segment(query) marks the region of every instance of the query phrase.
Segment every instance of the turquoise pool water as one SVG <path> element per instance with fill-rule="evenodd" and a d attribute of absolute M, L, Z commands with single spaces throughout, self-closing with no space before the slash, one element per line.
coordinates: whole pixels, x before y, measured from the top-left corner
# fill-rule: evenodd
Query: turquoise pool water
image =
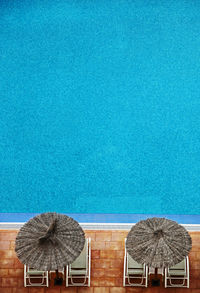
<path fill-rule="evenodd" d="M 9 1 L 3 0 L 0 4 L 1 15 L 0 20 L 0 86 L 1 90 L 0 147 L 1 182 L 0 187 L 0 212 L 33 213 L 48 211 L 71 213 L 200 214 L 199 196 L 200 186 L 200 100 L 199 96 L 200 74 L 200 40 L 199 36 L 200 24 L 200 3 L 196 1 L 115 0 L 89 1 L 61 1 L 45 0 L 29 1 L 21 0 Z"/>

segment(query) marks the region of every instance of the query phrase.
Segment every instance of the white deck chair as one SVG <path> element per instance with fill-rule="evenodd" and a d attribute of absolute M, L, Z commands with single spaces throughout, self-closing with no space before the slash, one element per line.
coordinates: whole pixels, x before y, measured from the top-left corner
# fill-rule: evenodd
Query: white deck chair
<path fill-rule="evenodd" d="M 165 268 L 165 288 L 170 287 L 182 287 L 189 288 L 189 260 L 188 255 L 185 259 L 176 265 L 170 268 Z"/>
<path fill-rule="evenodd" d="M 91 261 L 91 239 L 89 238 L 85 240 L 85 245 L 81 253 L 78 257 L 72 264 L 67 266 L 66 269 L 66 287 L 71 286 L 86 286 L 90 287 L 90 281 Z"/>
<path fill-rule="evenodd" d="M 146 264 L 142 265 L 136 262 L 128 253 L 126 249 L 126 238 L 125 240 L 125 247 L 124 266 L 123 284 L 124 288 L 126 286 L 136 286 L 147 287 L 148 283 L 148 268 Z"/>
<path fill-rule="evenodd" d="M 48 287 L 49 285 L 49 280 L 48 271 L 40 271 L 33 269 L 26 265 L 24 265 L 24 287 L 31 286 L 44 286 Z"/>

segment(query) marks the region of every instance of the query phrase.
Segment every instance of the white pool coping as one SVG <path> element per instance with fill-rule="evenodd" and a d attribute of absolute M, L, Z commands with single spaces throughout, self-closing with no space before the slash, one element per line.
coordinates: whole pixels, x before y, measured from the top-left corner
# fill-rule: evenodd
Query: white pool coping
<path fill-rule="evenodd" d="M 79 223 L 84 230 L 130 230 L 132 226 L 136 224 L 137 223 Z M 17 230 L 21 228 L 25 223 L 21 222 L 0 222 L 0 230 Z M 188 231 L 200 232 L 200 224 L 179 224 L 185 227 Z"/>

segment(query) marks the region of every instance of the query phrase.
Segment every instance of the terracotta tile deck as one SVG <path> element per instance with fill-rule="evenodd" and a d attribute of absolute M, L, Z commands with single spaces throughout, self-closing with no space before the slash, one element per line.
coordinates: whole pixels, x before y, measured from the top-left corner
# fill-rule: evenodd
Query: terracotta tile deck
<path fill-rule="evenodd" d="M 193 242 L 193 246 L 189 256 L 190 260 L 190 289 L 180 288 L 170 288 L 164 289 L 163 287 L 155 288 L 123 288 L 122 284 L 123 268 L 124 244 L 124 239 L 127 235 L 128 231 L 85 231 L 87 237 L 91 237 L 92 241 L 91 245 L 92 249 L 91 288 L 67 288 L 63 285 L 62 287 L 56 288 L 51 284 L 50 288 L 41 288 L 37 287 L 33 288 L 23 288 L 23 265 L 18 260 L 15 254 L 14 249 L 15 238 L 17 234 L 17 231 L 12 231 L 0 230 L 0 293 L 135 293 L 158 293 L 171 292 L 180 293 L 184 292 L 193 293 L 200 293 L 200 232 L 190 232 Z"/>

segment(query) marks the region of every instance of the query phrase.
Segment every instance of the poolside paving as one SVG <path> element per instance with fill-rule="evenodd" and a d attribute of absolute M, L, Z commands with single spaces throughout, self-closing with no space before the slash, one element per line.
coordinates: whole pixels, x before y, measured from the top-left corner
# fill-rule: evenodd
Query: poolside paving
<path fill-rule="evenodd" d="M 15 240 L 18 230 L 0 230 L 0 293 L 158 293 L 171 292 L 180 293 L 184 292 L 193 293 L 200 293 L 200 232 L 190 232 L 193 243 L 192 249 L 189 256 L 190 260 L 190 289 L 180 288 L 163 288 L 162 286 L 158 288 L 154 287 L 144 288 L 124 288 L 122 284 L 123 276 L 124 239 L 127 235 L 128 231 L 101 231 L 97 230 L 85 231 L 87 237 L 91 237 L 92 256 L 91 269 L 91 288 L 66 288 L 64 285 L 58 288 L 55 288 L 52 281 L 49 288 L 43 288 L 35 287 L 24 288 L 23 283 L 23 266 L 16 257 L 14 249 Z"/>

